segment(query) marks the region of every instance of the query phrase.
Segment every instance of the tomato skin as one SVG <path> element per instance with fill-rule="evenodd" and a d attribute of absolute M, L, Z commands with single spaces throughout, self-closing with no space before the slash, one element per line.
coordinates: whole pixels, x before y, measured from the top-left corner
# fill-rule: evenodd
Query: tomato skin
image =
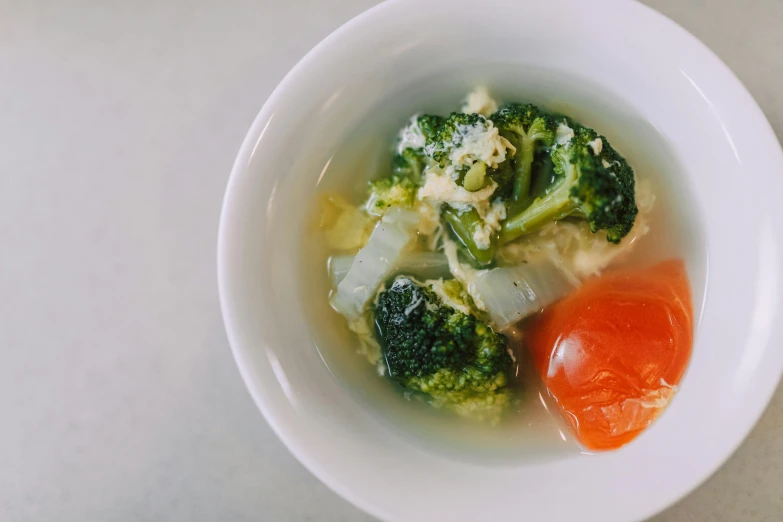
<path fill-rule="evenodd" d="M 674 394 L 689 361 L 693 339 L 693 314 L 689 284 L 682 260 L 669 260 L 649 268 L 611 272 L 588 280 L 572 294 L 543 311 L 533 322 L 526 334 L 527 344 L 535 365 L 549 392 L 578 439 L 587 450 L 615 449 L 631 441 L 657 417 Z"/>

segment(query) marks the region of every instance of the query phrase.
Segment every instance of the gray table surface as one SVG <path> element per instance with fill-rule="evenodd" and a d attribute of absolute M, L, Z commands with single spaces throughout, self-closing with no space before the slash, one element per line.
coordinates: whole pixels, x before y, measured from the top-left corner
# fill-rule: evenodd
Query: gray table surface
<path fill-rule="evenodd" d="M 220 317 L 215 278 L 216 231 L 222 196 L 234 155 L 260 105 L 289 68 L 322 37 L 375 2 L 371 0 L 252 0 L 26 1 L 0 0 L 0 345 L 0 413 L 0 521 L 365 521 L 370 519 L 321 485 L 285 450 L 252 404 L 231 358 Z M 758 101 L 779 135 L 783 135 L 783 0 L 647 0 L 702 39 L 733 68 Z M 783 391 L 778 391 L 765 415 L 741 448 L 714 478 L 654 521 L 783 521 Z"/>

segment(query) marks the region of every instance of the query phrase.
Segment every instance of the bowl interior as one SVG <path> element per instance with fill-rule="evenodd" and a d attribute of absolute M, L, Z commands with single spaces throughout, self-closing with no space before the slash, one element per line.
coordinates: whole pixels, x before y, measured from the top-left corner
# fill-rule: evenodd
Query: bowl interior
<path fill-rule="evenodd" d="M 486 1 L 481 10 L 504 13 L 488 33 L 475 23 L 475 3 L 465 0 L 424 3 L 400 0 L 380 5 L 339 30 L 308 55 L 281 84 L 260 113 L 238 157 L 226 196 L 219 243 L 219 277 L 222 307 L 232 348 L 251 394 L 277 433 L 309 469 L 343 496 L 379 517 L 394 520 L 476 520 L 492 505 L 497 514 L 517 514 L 522 504 L 540 519 L 559 520 L 579 515 L 585 505 L 604 514 L 603 520 L 640 519 L 664 507 L 705 479 L 735 449 L 762 411 L 781 373 L 783 354 L 771 348 L 781 337 L 772 327 L 779 318 L 781 211 L 775 200 L 780 191 L 781 151 L 761 112 L 733 75 L 703 46 L 668 20 L 634 2 L 561 0 L 535 3 L 495 0 Z M 343 185 L 347 176 L 365 179 L 373 169 L 356 169 L 359 164 L 382 160 L 393 132 L 415 111 L 449 111 L 471 87 L 485 83 L 499 99 L 528 100 L 568 114 L 598 129 L 639 169 L 651 172 L 666 188 L 662 205 L 687 263 L 700 322 L 691 364 L 676 398 L 661 419 L 630 446 L 610 454 L 552 459 L 520 458 L 509 464 L 454 458 L 393 430 L 329 371 L 314 344 L 308 318 L 324 295 L 312 291 L 305 274 L 319 269 L 301 248 L 315 192 Z"/>
<path fill-rule="evenodd" d="M 605 133 L 611 143 L 630 160 L 639 179 L 653 184 L 656 201 L 651 218 L 652 230 L 635 249 L 631 258 L 648 265 L 673 256 L 686 259 L 698 318 L 706 289 L 706 249 L 700 215 L 692 195 L 692 188 L 674 149 L 653 125 L 622 100 L 621 94 L 607 91 L 585 79 L 556 70 L 499 62 L 447 67 L 376 102 L 355 127 L 336 137 L 336 150 L 323 166 L 314 165 L 318 178 L 310 177 L 318 194 L 339 193 L 358 203 L 366 197 L 366 180 L 387 173 L 397 132 L 414 112 L 446 114 L 458 107 L 464 95 L 478 83 L 489 86 L 499 100 L 532 102 L 553 112 L 571 115 Z M 297 258 L 301 266 L 297 284 L 307 326 L 320 353 L 330 370 L 366 411 L 395 431 L 431 451 L 464 461 L 486 464 L 507 465 L 565 457 L 578 450 L 567 427 L 546 411 L 548 404 L 529 361 L 522 361 L 520 369 L 524 382 L 522 412 L 492 430 L 445 416 L 433 416 L 431 408 L 407 399 L 386 380 L 379 379 L 374 367 L 358 354 L 358 343 L 339 315 L 330 308 L 325 297 L 331 288 L 326 269 L 328 253 L 315 226 L 303 226 L 302 243 Z"/>

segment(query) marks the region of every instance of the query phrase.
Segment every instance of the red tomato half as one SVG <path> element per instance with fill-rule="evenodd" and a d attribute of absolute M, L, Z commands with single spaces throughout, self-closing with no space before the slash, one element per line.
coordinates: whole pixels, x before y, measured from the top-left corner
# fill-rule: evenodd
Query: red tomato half
<path fill-rule="evenodd" d="M 588 280 L 575 292 L 546 310 L 535 320 L 527 334 L 527 341 L 537 369 L 562 413 L 585 448 L 593 450 L 605 450 L 617 448 L 631 441 L 657 417 L 674 394 L 690 357 L 693 335 L 693 314 L 689 284 L 682 260 L 671 260 L 646 269 L 613 272 Z"/>

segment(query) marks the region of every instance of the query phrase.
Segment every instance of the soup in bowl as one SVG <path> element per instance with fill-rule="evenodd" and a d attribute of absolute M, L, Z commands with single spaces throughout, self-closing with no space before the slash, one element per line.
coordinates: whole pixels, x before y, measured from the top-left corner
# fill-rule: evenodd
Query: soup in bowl
<path fill-rule="evenodd" d="M 772 199 L 780 187 L 781 150 L 759 110 L 731 73 L 693 38 L 662 17 L 635 3 L 599 2 L 611 32 L 587 30 L 597 5 L 565 1 L 531 4 L 495 0 L 481 8 L 506 12 L 491 32 L 473 31 L 473 2 L 389 2 L 369 11 L 323 42 L 290 73 L 260 112 L 235 163 L 222 214 L 218 257 L 221 303 L 234 355 L 254 400 L 288 448 L 320 479 L 360 507 L 387 520 L 474 520 L 486 514 L 565 520 L 589 510 L 604 520 L 640 519 L 666 506 L 705 479 L 735 449 L 762 411 L 780 375 L 783 357 L 772 349 L 780 334 L 772 328 L 778 318 L 780 211 Z M 521 32 L 515 20 L 538 20 Z"/>
<path fill-rule="evenodd" d="M 324 361 L 355 397 L 389 427 L 431 448 L 461 459 L 511 461 L 618 447 L 647 426 L 673 397 L 689 359 L 694 319 L 690 288 L 696 289 L 699 305 L 704 292 L 705 256 L 698 215 L 672 151 L 648 124 L 631 120 L 625 129 L 621 119 L 604 123 L 623 145 L 635 142 L 647 145 L 630 163 L 611 146 L 609 139 L 564 114 L 571 106 L 603 106 L 563 91 L 537 91 L 533 79 L 555 81 L 546 70 L 527 69 L 519 77 L 499 69 L 482 72 L 492 88 L 482 85 L 460 99 L 443 92 L 426 106 L 447 108 L 440 114 L 397 112 L 398 100 L 385 99 L 339 148 L 319 184 L 310 225 L 302 237 L 301 276 L 311 333 Z M 600 312 L 612 320 L 566 335 L 572 326 L 548 323 L 548 338 L 541 329 L 565 297 L 578 300 L 583 281 L 603 289 L 567 315 L 581 317 L 605 295 L 644 278 L 661 262 L 677 263 L 678 276 L 651 293 L 670 292 L 668 302 L 636 290 L 629 298 L 641 307 L 633 317 L 618 313 L 632 305 L 627 298 L 608 298 L 611 309 Z M 586 373 L 580 388 L 568 387 L 553 394 L 555 357 L 568 362 L 560 377 L 572 382 L 576 372 Z M 684 323 L 636 337 L 655 316 Z M 594 400 L 566 408 L 564 394 L 593 395 Z M 493 92 L 500 91 L 537 104 L 500 101 Z M 459 76 L 444 74 L 431 81 L 459 86 Z M 587 121 L 603 122 L 607 115 L 580 111 Z M 392 136 L 384 136 L 384 120 L 401 126 Z M 606 331 L 616 331 L 621 325 L 628 332 L 609 342 Z M 605 350 L 594 361 L 583 356 L 596 348 Z M 587 441 L 588 434 L 607 439 L 598 444 Z M 626 279 L 600 276 L 620 270 Z M 357 367 L 357 357 L 370 364 Z M 598 418 L 591 411 L 608 412 Z"/>

